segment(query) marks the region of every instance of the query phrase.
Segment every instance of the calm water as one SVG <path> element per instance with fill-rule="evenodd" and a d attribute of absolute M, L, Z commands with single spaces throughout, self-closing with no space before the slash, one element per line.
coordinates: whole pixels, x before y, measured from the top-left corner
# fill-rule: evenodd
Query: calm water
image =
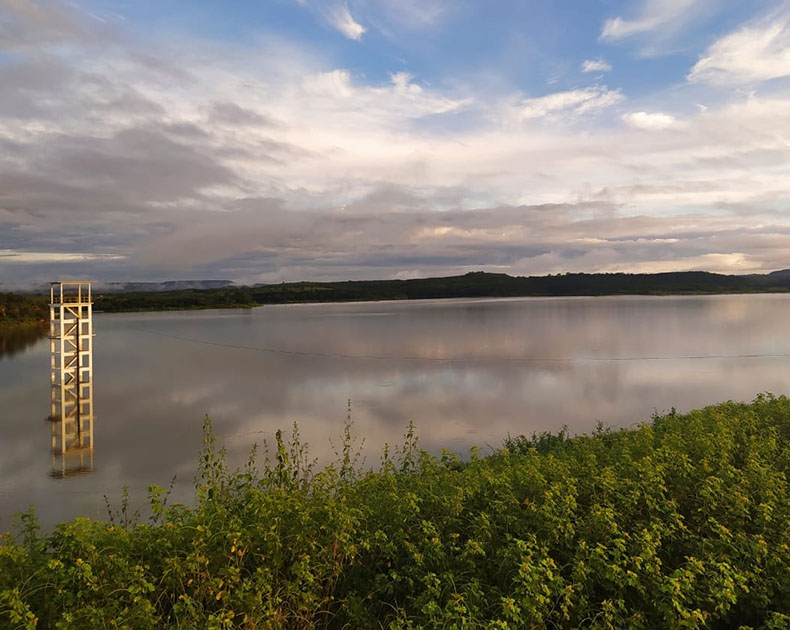
<path fill-rule="evenodd" d="M 471 445 L 499 446 L 504 436 L 569 426 L 573 431 L 588 431 L 598 422 L 626 427 L 672 407 L 685 410 L 728 399 L 749 400 L 762 391 L 785 393 L 790 387 L 790 340 L 787 330 L 790 294 L 698 297 L 627 297 L 470 300 L 271 306 L 245 311 L 96 315 L 95 320 L 95 472 L 65 479 L 50 478 L 48 342 L 22 343 L 0 358 L 0 529 L 11 526 L 11 514 L 35 503 L 46 523 L 80 514 L 104 517 L 103 493 L 116 502 L 125 483 L 131 488 L 134 506 L 142 503 L 148 483 L 166 484 L 176 475 L 175 498 L 189 500 L 204 413 L 209 413 L 233 461 L 242 465 L 252 444 L 297 421 L 313 454 L 326 462 L 342 431 L 350 398 L 355 432 L 366 439 L 363 448 L 369 464 L 376 463 L 384 442 L 398 443 L 409 420 L 415 421 L 422 447 L 466 453 Z"/>

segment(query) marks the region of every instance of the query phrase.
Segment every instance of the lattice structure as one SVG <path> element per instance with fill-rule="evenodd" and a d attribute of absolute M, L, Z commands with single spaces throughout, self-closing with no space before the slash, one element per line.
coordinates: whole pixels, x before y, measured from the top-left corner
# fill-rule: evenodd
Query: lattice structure
<path fill-rule="evenodd" d="M 51 383 L 51 434 L 52 474 L 56 476 L 67 476 L 75 473 L 93 471 L 94 425 L 93 382 L 93 335 L 91 286 L 89 282 L 52 282 L 51 287 L 50 312 Z"/>

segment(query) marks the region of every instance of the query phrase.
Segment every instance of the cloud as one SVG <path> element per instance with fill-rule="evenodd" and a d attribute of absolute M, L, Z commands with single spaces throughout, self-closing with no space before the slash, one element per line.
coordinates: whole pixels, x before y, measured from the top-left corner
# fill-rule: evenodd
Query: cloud
<path fill-rule="evenodd" d="M 593 60 L 586 60 L 582 63 L 581 67 L 581 71 L 585 73 L 596 72 L 608 72 L 612 70 L 612 66 L 607 62 L 602 59 L 598 58 Z"/>
<path fill-rule="evenodd" d="M 648 33 L 665 35 L 678 30 L 684 26 L 709 4 L 709 0 L 643 0 L 639 11 L 635 17 L 629 19 L 618 16 L 608 19 L 604 22 L 599 40 L 613 42 Z"/>
<path fill-rule="evenodd" d="M 751 273 L 760 270 L 759 262 L 752 257 L 741 252 L 732 253 L 711 253 L 669 260 L 653 260 L 637 263 L 629 267 L 629 271 L 633 273 L 660 273 L 690 271 L 711 271 L 720 273 L 735 274 Z M 601 270 L 604 272 L 614 272 L 621 271 L 622 267 L 616 264 Z"/>
<path fill-rule="evenodd" d="M 125 256 L 109 254 L 84 253 L 64 252 L 41 252 L 0 249 L 0 259 L 4 263 L 49 263 L 76 262 L 118 260 L 123 260 Z"/>
<path fill-rule="evenodd" d="M 347 1 L 326 0 L 295 0 L 296 3 L 320 16 L 324 21 L 337 30 L 350 40 L 360 41 L 366 30 L 352 15 Z"/>
<path fill-rule="evenodd" d="M 341 98 L 346 99 L 352 96 L 354 90 L 350 74 L 346 69 L 336 69 L 335 70 L 309 75 L 303 79 L 302 86 L 307 93 L 314 95 L 318 97 L 323 96 L 334 98 Z"/>
<path fill-rule="evenodd" d="M 67 42 L 82 41 L 99 37 L 105 30 L 105 26 L 87 25 L 81 14 L 65 3 L 38 2 L 34 0 L 0 0 L 0 51 L 22 49 L 32 46 L 51 45 Z"/>
<path fill-rule="evenodd" d="M 463 3 L 457 1 L 451 3 L 446 0 L 370 0 L 356 3 L 360 10 L 366 8 L 368 9 L 367 17 L 375 22 L 384 33 L 394 26 L 399 29 L 412 31 L 435 27 L 443 18 L 458 11 Z"/>
<path fill-rule="evenodd" d="M 161 131 L 153 128 L 139 128 L 131 127 L 107 138 L 77 136 L 53 138 L 42 147 L 46 153 L 38 161 L 41 172 L 51 177 L 79 183 L 83 187 L 99 190 L 105 189 L 119 198 L 125 196 L 131 200 L 137 197 L 152 201 L 161 201 L 196 196 L 203 187 L 234 181 L 234 175 L 214 158 L 194 146 L 168 137 L 166 128 Z"/>
<path fill-rule="evenodd" d="M 790 226 L 771 224 L 745 229 L 727 213 L 712 215 L 690 213 L 661 217 L 611 215 L 608 203 L 550 204 L 531 206 L 502 206 L 435 212 L 407 209 L 382 213 L 380 205 L 361 201 L 343 212 L 323 207 L 297 213 L 272 200 L 249 200 L 230 223 L 222 216 L 202 217 L 189 226 L 173 226 L 172 232 L 150 240 L 131 259 L 174 270 L 225 261 L 248 281 L 278 281 L 302 273 L 311 278 L 384 277 L 419 268 L 423 275 L 485 269 L 524 274 L 554 273 L 568 271 L 658 271 L 704 269 L 727 272 L 748 272 L 779 267 L 790 249 L 786 239 Z"/>
<path fill-rule="evenodd" d="M 524 119 L 535 119 L 544 117 L 548 115 L 563 112 L 569 112 L 576 115 L 590 111 L 611 106 L 623 100 L 623 96 L 620 90 L 611 90 L 605 87 L 592 87 L 576 90 L 553 93 L 542 97 L 527 99 L 521 102 L 519 115 Z"/>
<path fill-rule="evenodd" d="M 661 23 L 660 21 L 652 18 L 631 21 L 627 21 L 620 17 L 615 17 L 607 20 L 604 24 L 600 37 L 603 40 L 616 40 L 645 32 L 653 29 Z"/>
<path fill-rule="evenodd" d="M 278 126 L 278 122 L 262 114 L 230 102 L 216 102 L 211 105 L 210 114 L 211 121 L 216 123 L 244 127 L 244 126 L 267 127 Z"/>
<path fill-rule="evenodd" d="M 360 40 L 365 32 L 365 28 L 355 20 L 351 14 L 347 4 L 343 3 L 329 7 L 326 11 L 326 17 L 329 23 L 349 39 L 356 40 Z"/>
<path fill-rule="evenodd" d="M 623 114 L 624 121 L 630 126 L 638 129 L 657 130 L 667 129 L 675 125 L 677 121 L 674 116 L 668 114 L 657 112 L 647 112 L 641 111 Z"/>
<path fill-rule="evenodd" d="M 790 76 L 790 17 L 786 15 L 778 15 L 744 27 L 723 37 L 711 45 L 692 68 L 687 77 L 690 82 L 718 84 L 733 84 L 750 83 Z"/>
<path fill-rule="evenodd" d="M 406 92 L 414 94 L 419 94 L 422 92 L 422 88 L 418 85 L 412 82 L 413 77 L 410 73 L 404 72 L 399 72 L 391 75 L 391 81 L 398 91 L 402 93 Z"/>
<path fill-rule="evenodd" d="M 620 111 L 624 93 L 604 86 L 583 87 L 532 98 L 496 90 L 432 84 L 397 67 L 387 79 L 372 79 L 292 42 L 266 36 L 252 48 L 184 39 L 177 42 L 125 39 L 104 50 L 75 39 L 67 53 L 25 47 L 4 60 L 0 74 L 0 250 L 19 253 L 12 265 L 0 265 L 0 281 L 82 274 L 106 280 L 221 277 L 245 282 L 451 274 L 476 268 L 521 273 L 644 268 L 706 264 L 735 269 L 731 252 L 743 253 L 741 269 L 769 270 L 788 266 L 790 222 L 783 210 L 787 203 L 787 145 L 781 133 L 790 120 L 790 91 L 780 86 L 749 98 L 735 92 L 691 115 L 700 87 L 686 104 L 678 90 L 678 108 L 657 102 Z M 54 255 L 52 260 L 35 262 L 37 253 Z M 589 115 L 606 112 L 593 123 Z"/>
<path fill-rule="evenodd" d="M 293 0 L 299 5 L 312 12 L 350 39 L 359 41 L 369 28 L 392 40 L 398 40 L 401 36 L 429 30 L 436 30 L 446 23 L 448 17 L 457 15 L 464 10 L 469 0 Z"/>

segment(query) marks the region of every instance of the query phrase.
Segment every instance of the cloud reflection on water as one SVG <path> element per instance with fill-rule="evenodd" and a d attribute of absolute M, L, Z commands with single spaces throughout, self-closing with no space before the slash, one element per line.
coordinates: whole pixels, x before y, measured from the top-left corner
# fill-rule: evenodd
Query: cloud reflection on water
<path fill-rule="evenodd" d="M 4 415 L 4 439 L 0 445 L 0 525 L 5 527 L 8 514 L 35 501 L 48 521 L 82 513 L 103 516 L 102 492 L 118 498 L 122 484 L 128 484 L 141 501 L 148 483 L 166 484 L 177 473 L 176 497 L 188 501 L 200 442 L 202 417 L 208 412 L 235 465 L 243 464 L 251 445 L 296 422 L 312 453 L 324 463 L 332 458 L 346 419 L 346 400 L 351 399 L 355 434 L 366 439 L 363 450 L 369 464 L 377 463 L 384 443 L 399 443 L 408 421 L 415 421 L 421 445 L 433 451 L 448 448 L 465 454 L 473 444 L 499 446 L 504 436 L 569 426 L 572 431 L 588 431 L 598 422 L 625 427 L 673 406 L 683 410 L 728 399 L 750 399 L 760 391 L 787 392 L 790 362 L 788 357 L 671 359 L 685 356 L 775 354 L 790 352 L 784 333 L 789 295 L 703 297 L 632 297 L 438 301 L 276 306 L 244 311 L 100 315 L 96 317 L 96 474 L 60 485 L 45 477 L 46 426 L 39 426 L 48 402 L 46 349 L 39 346 L 0 364 L 0 398 Z M 303 354 L 260 350 L 267 348 Z"/>

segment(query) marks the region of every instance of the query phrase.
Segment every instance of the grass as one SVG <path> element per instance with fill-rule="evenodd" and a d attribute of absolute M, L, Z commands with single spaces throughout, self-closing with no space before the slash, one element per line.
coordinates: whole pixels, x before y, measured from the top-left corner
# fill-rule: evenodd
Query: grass
<path fill-rule="evenodd" d="M 360 469 L 348 430 L 336 463 L 318 470 L 295 431 L 288 440 L 281 434 L 243 469 L 230 472 L 206 422 L 193 506 L 167 505 L 167 490 L 151 486 L 149 519 L 132 516 L 124 499 L 103 522 L 80 518 L 58 525 L 51 534 L 41 534 L 32 511 L 21 516 L 19 531 L 0 541 L 0 628 L 246 628 L 501 628 L 658 628 L 790 628 L 790 400 L 764 394 L 748 404 L 730 402 L 687 413 L 658 416 L 637 428 L 572 437 L 565 432 L 508 438 L 500 450 L 485 457 L 475 450 L 465 461 L 448 452 L 435 457 L 420 449 L 412 427 L 399 447 L 385 450 L 376 470 Z"/>

